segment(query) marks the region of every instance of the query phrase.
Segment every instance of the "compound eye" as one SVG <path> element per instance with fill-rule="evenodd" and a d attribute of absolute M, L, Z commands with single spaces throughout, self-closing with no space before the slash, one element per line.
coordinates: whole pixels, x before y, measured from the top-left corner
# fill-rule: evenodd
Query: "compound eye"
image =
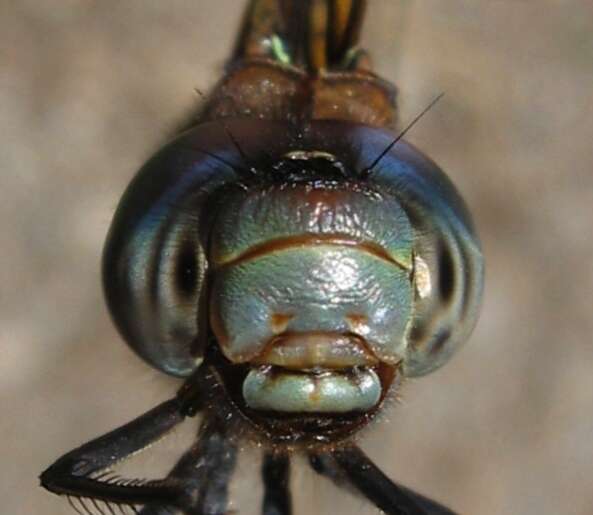
<path fill-rule="evenodd" d="M 204 250 L 191 215 L 180 214 L 173 226 L 160 244 L 151 264 L 150 278 L 146 289 L 139 285 L 138 291 L 144 290 L 146 305 L 152 319 L 152 333 L 149 338 L 158 337 L 164 351 L 168 343 L 184 350 L 199 359 L 203 341 L 199 341 L 201 325 L 200 315 L 205 308 L 202 293 L 207 266 Z"/>
<path fill-rule="evenodd" d="M 237 180 L 235 169 L 223 158 L 216 157 L 232 153 L 232 145 L 222 130 L 214 130 L 210 127 L 197 127 L 163 149 L 141 169 L 126 191 L 116 212 L 105 247 L 103 261 L 103 281 L 108 305 L 116 325 L 132 349 L 153 366 L 167 373 L 182 377 L 188 376 L 200 364 L 207 335 L 204 280 L 207 270 L 205 247 L 209 233 L 207 207 L 214 194 L 220 187 Z M 201 152 L 200 148 L 211 149 L 208 153 Z"/>
<path fill-rule="evenodd" d="M 186 376 L 200 360 L 201 343 L 200 339 L 203 287 L 207 264 L 195 214 L 190 211 L 178 211 L 167 213 L 168 223 L 164 224 L 160 221 L 139 226 L 121 248 L 118 241 L 110 238 L 107 243 L 104 270 L 105 287 L 112 314 L 131 347 L 151 364 L 171 374 Z"/>
<path fill-rule="evenodd" d="M 412 277 L 415 293 L 412 319 L 408 330 L 407 345 L 403 363 L 404 373 L 409 376 L 423 375 L 443 365 L 468 338 L 475 324 L 480 306 L 483 283 L 483 259 L 478 238 L 474 231 L 472 221 L 463 201 L 452 184 L 437 165 L 412 146 L 402 141 L 387 154 L 371 177 L 372 182 L 391 191 L 398 199 L 410 219 L 414 232 L 414 265 Z"/>
<path fill-rule="evenodd" d="M 456 233 L 441 225 L 440 230 L 448 230 L 445 234 L 425 232 L 420 236 L 416 249 L 418 253 L 415 257 L 413 280 L 415 287 L 414 316 L 409 334 L 408 351 L 404 364 L 406 374 L 412 376 L 426 374 L 445 363 L 468 337 L 475 323 L 480 303 L 482 286 L 482 265 L 481 254 L 477 253 L 476 241 L 467 239 L 466 235 Z"/>

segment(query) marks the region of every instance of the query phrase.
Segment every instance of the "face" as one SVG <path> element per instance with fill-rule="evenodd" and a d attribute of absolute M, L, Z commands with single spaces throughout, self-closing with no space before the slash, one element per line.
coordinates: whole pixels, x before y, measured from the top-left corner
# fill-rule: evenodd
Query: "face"
<path fill-rule="evenodd" d="M 295 137 L 277 122 L 234 121 L 228 127 L 253 165 L 249 170 L 218 123 L 197 127 L 162 151 L 141 170 L 121 202 L 105 251 L 104 270 L 106 293 L 115 321 L 132 347 L 154 366 L 181 377 L 190 374 L 204 359 L 216 369 L 221 382 L 247 417 L 260 425 L 279 420 L 300 420 L 335 420 L 351 417 L 353 429 L 377 412 L 397 376 L 425 374 L 443 364 L 468 335 L 474 323 L 481 290 L 482 262 L 478 244 L 461 199 L 436 165 L 406 143 L 396 145 L 369 174 L 364 168 L 386 148 L 393 136 L 381 130 L 340 122 L 313 122 L 305 136 Z"/>
<path fill-rule="evenodd" d="M 380 361 L 394 366 L 401 362 L 411 315 L 412 293 L 411 275 L 412 235 L 410 223 L 398 202 L 360 184 L 326 179 L 340 164 L 326 159 L 282 159 L 276 164 L 277 184 L 253 187 L 234 195 L 228 195 L 213 227 L 211 242 L 212 287 L 209 304 L 211 326 L 224 355 L 233 363 L 248 363 L 251 369 L 243 385 L 244 400 L 250 408 L 291 413 L 338 413 L 370 410 L 378 404 L 385 386 L 373 369 Z M 384 227 L 380 220 L 391 220 L 391 224 Z M 293 174 L 289 182 L 281 176 Z"/>

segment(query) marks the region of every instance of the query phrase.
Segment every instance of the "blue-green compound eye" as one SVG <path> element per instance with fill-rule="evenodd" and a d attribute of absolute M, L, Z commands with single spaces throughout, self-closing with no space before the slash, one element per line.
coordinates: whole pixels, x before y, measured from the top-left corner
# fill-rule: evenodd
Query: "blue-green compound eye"
<path fill-rule="evenodd" d="M 228 120 L 223 127 L 217 123 L 198 126 L 161 151 L 141 171 L 129 187 L 116 214 L 105 251 L 104 272 L 107 299 L 116 323 L 132 347 L 151 364 L 175 376 L 189 376 L 212 346 L 220 348 L 229 366 L 247 370 L 241 389 L 242 402 L 252 410 L 321 413 L 365 412 L 377 408 L 393 377 L 383 371 L 388 368 L 412 377 L 425 374 L 443 365 L 470 334 L 476 319 L 482 290 L 483 258 L 467 210 L 451 183 L 434 163 L 403 140 L 393 147 L 368 174 L 364 170 L 392 142 L 392 133 L 346 122 L 315 121 L 298 135 L 285 123 L 248 120 Z M 228 137 L 230 131 L 256 171 L 255 175 L 243 172 L 243 158 Z"/>

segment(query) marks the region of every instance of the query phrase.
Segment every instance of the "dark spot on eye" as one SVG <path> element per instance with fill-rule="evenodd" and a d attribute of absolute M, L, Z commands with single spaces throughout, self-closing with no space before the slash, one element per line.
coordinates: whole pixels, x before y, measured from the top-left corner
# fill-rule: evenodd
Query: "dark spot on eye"
<path fill-rule="evenodd" d="M 177 256 L 177 261 L 175 269 L 175 283 L 178 291 L 183 295 L 188 296 L 192 294 L 196 291 L 198 279 L 197 261 L 195 252 L 191 242 L 184 242 Z"/>
<path fill-rule="evenodd" d="M 420 346 L 424 344 L 427 336 L 426 331 L 426 325 L 414 325 L 411 329 L 409 334 L 409 338 L 413 345 L 416 347 Z"/>
<path fill-rule="evenodd" d="M 448 327 L 440 330 L 435 336 L 432 342 L 431 341 L 432 345 L 429 353 L 434 354 L 439 353 L 449 339 L 451 335 L 451 331 Z"/>
<path fill-rule="evenodd" d="M 454 264 L 450 253 L 447 244 L 443 242 L 439 247 L 438 261 L 439 285 L 439 290 L 441 297 L 444 302 L 448 302 L 451 298 L 455 289 L 455 273 Z"/>

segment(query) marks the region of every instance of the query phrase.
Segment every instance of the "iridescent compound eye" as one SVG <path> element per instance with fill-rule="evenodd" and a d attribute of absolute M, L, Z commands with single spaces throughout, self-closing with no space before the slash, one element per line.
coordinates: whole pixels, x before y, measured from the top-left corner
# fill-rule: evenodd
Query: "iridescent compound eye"
<path fill-rule="evenodd" d="M 141 170 L 122 200 L 106 247 L 104 273 L 108 302 L 119 328 L 133 348 L 151 364 L 169 373 L 186 377 L 197 367 L 208 348 L 215 346 L 233 383 L 237 402 L 250 412 L 317 413 L 374 413 L 398 372 L 410 376 L 425 374 L 444 364 L 469 334 L 475 322 L 482 284 L 482 258 L 469 216 L 458 193 L 437 166 L 406 142 L 400 142 L 369 171 L 365 168 L 391 143 L 391 133 L 346 122 L 312 122 L 306 132 L 295 136 L 280 122 L 231 121 L 224 126 L 208 124 L 195 128 L 164 149 Z M 228 138 L 227 130 L 240 142 L 243 156 Z"/>
<path fill-rule="evenodd" d="M 483 287 L 483 259 L 479 243 L 467 208 L 452 184 L 438 166 L 415 148 L 404 142 L 399 142 L 378 164 L 368 179 L 384 191 L 392 193 L 400 202 L 409 217 L 414 230 L 413 259 L 413 278 L 414 290 L 413 313 L 410 323 L 403 363 L 403 372 L 409 376 L 422 375 L 431 372 L 445 363 L 469 336 L 477 320 Z M 374 143 L 380 147 L 389 142 L 386 135 L 375 134 L 372 138 Z M 365 153 L 377 151 L 369 141 L 365 147 Z"/>
<path fill-rule="evenodd" d="M 204 345 L 208 338 L 207 316 L 206 277 L 208 266 L 206 251 L 208 236 L 208 200 L 215 190 L 226 183 L 236 181 L 238 177 L 231 167 L 222 165 L 220 160 L 227 152 L 228 138 L 219 131 L 210 131 L 207 127 L 198 129 L 168 145 L 158 153 L 141 169 L 124 194 L 114 218 L 105 247 L 103 261 L 103 278 L 108 305 L 118 328 L 131 347 L 152 366 L 170 374 L 183 377 L 188 376 L 200 363 Z M 189 144 L 196 139 L 213 153 L 222 157 L 215 158 Z"/>

